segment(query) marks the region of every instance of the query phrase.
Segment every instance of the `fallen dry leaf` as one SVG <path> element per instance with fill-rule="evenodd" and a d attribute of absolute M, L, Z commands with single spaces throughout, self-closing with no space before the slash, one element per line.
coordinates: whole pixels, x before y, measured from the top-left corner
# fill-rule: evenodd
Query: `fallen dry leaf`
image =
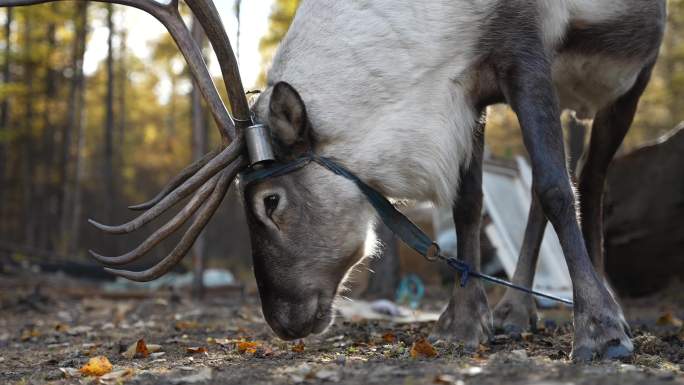
<path fill-rule="evenodd" d="M 210 344 L 214 344 L 219 345 L 222 347 L 229 347 L 232 345 L 240 341 L 238 341 L 234 339 L 222 338 L 211 338 L 211 337 L 206 340 Z"/>
<path fill-rule="evenodd" d="M 138 341 L 130 345 L 126 351 L 122 354 L 125 358 L 129 359 L 138 358 L 145 358 L 149 356 L 150 352 L 147 345 L 143 339 L 139 339 Z"/>
<path fill-rule="evenodd" d="M 112 365 L 108 359 L 104 356 L 98 356 L 90 359 L 80 370 L 83 375 L 90 376 L 101 376 L 108 373 L 112 371 Z"/>
<path fill-rule="evenodd" d="M 21 341 L 27 341 L 32 338 L 37 337 L 39 337 L 41 334 L 38 330 L 34 329 L 26 329 L 22 332 L 21 337 L 20 336 Z"/>
<path fill-rule="evenodd" d="M 240 341 L 236 344 L 237 351 L 241 354 L 253 354 L 256 352 L 257 348 L 260 345 L 256 342 Z"/>
<path fill-rule="evenodd" d="M 684 323 L 682 320 L 677 317 L 671 312 L 667 312 L 659 317 L 656 323 L 661 326 L 668 326 L 681 327 Z"/>
<path fill-rule="evenodd" d="M 113 371 L 104 375 L 99 378 L 100 382 L 117 384 L 133 376 L 134 372 L 133 368 L 126 368 L 119 370 Z"/>
<path fill-rule="evenodd" d="M 420 338 L 420 339 L 414 342 L 411 348 L 410 353 L 411 358 L 417 358 L 421 357 L 430 358 L 437 357 L 438 353 L 434 347 L 426 340 L 424 338 Z"/>
<path fill-rule="evenodd" d="M 69 367 L 60 367 L 59 370 L 63 373 L 65 378 L 69 378 L 76 377 L 81 375 L 81 373 L 78 369 Z"/>
<path fill-rule="evenodd" d="M 55 331 L 62 333 L 64 333 L 68 331 L 69 330 L 69 326 L 65 324 L 59 323 L 55 326 Z"/>
<path fill-rule="evenodd" d="M 198 322 L 194 321 L 179 321 L 175 323 L 175 328 L 180 331 L 182 330 L 197 329 L 199 326 Z"/>
<path fill-rule="evenodd" d="M 434 380 L 433 383 L 437 384 L 446 385 L 454 385 L 458 383 L 459 381 L 454 376 L 446 374 L 440 374 L 442 375 L 437 375 Z M 463 383 L 462 381 L 459 382 Z"/>
<path fill-rule="evenodd" d="M 384 334 L 383 334 L 382 338 L 384 342 L 391 344 L 395 343 L 397 339 L 395 334 L 391 333 L 392 332 L 388 332 Z"/>
<path fill-rule="evenodd" d="M 303 353 L 305 349 L 305 346 L 303 342 L 301 341 L 292 346 L 291 351 L 297 353 Z"/>
<path fill-rule="evenodd" d="M 188 347 L 185 351 L 189 354 L 202 354 L 200 353 L 206 354 L 208 353 L 207 349 L 204 347 Z"/>

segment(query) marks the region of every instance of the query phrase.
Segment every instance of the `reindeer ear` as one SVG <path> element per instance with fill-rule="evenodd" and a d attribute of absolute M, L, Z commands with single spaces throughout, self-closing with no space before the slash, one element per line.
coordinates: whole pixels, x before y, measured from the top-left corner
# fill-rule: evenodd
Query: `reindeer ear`
<path fill-rule="evenodd" d="M 269 125 L 276 139 L 286 146 L 291 147 L 297 145 L 304 145 L 308 147 L 310 144 L 307 115 L 304 103 L 297 91 L 289 84 L 285 82 L 279 82 L 274 87 L 270 100 L 269 108 L 270 112 L 269 117 Z"/>

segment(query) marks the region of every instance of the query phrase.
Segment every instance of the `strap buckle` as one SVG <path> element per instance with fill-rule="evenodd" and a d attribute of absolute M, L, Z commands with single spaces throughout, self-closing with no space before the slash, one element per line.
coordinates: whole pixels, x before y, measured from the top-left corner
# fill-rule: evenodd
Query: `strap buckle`
<path fill-rule="evenodd" d="M 429 262 L 434 262 L 438 260 L 440 256 L 441 250 L 439 246 L 436 242 L 432 242 L 432 244 L 428 247 L 424 256 Z"/>

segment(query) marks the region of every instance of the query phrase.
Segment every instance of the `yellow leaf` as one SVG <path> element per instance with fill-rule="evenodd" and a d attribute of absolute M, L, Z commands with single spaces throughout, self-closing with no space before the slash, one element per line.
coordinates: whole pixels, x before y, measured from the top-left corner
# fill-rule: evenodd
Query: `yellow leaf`
<path fill-rule="evenodd" d="M 427 341 L 423 338 L 418 339 L 412 346 L 410 352 L 411 358 L 420 358 L 418 357 L 431 358 L 435 357 L 439 354 L 434 347 Z"/>
<path fill-rule="evenodd" d="M 79 370 L 83 375 L 90 376 L 101 376 L 108 373 L 112 371 L 112 365 L 108 359 L 104 356 L 96 356 L 98 357 L 91 358 L 86 365 L 85 365 Z"/>

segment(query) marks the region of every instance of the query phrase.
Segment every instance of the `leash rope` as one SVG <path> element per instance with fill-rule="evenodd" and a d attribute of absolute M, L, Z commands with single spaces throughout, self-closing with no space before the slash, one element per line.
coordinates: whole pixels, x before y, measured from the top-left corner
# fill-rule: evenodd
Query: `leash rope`
<path fill-rule="evenodd" d="M 460 273 L 460 286 L 464 287 L 472 276 L 473 277 L 518 290 L 532 295 L 573 306 L 573 301 L 546 293 L 538 291 L 489 275 L 476 271 L 467 263 L 456 258 L 442 255 L 438 244 L 402 213 L 383 195 L 375 189 L 368 185 L 351 172 L 331 159 L 311 153 L 305 155 L 288 163 L 274 163 L 264 168 L 253 169 L 241 176 L 241 181 L 246 184 L 259 180 L 280 176 L 296 171 L 313 162 L 317 163 L 330 171 L 355 183 L 374 208 L 385 225 L 403 242 L 431 262 L 440 260 L 444 262 L 450 267 Z"/>

